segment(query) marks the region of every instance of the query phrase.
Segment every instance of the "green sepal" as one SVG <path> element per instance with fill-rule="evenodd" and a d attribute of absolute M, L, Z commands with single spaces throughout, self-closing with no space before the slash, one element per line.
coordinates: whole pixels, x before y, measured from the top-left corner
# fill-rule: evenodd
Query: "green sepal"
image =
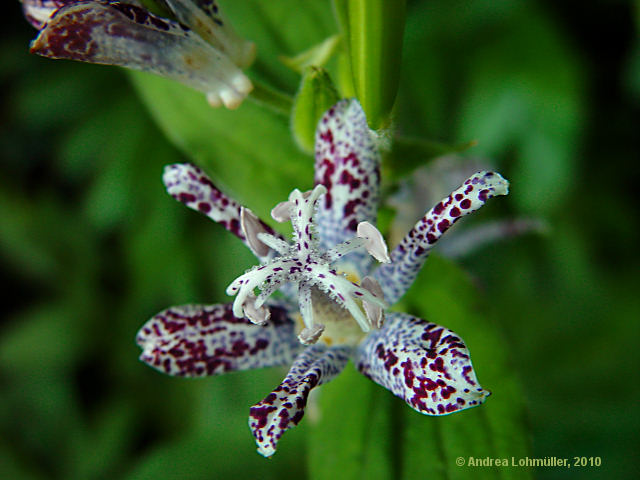
<path fill-rule="evenodd" d="M 303 75 L 299 89 L 294 101 L 291 117 L 291 128 L 293 136 L 298 146 L 307 153 L 313 153 L 317 123 L 326 111 L 339 100 L 339 95 L 328 74 L 322 67 L 308 67 Z"/>
<path fill-rule="evenodd" d="M 357 96 L 367 116 L 369 125 L 374 131 L 389 126 L 391 110 L 395 100 L 398 87 L 406 9 L 406 0 L 399 0 L 392 2 L 385 0 L 348 0 L 348 40 L 353 79 Z"/>
<path fill-rule="evenodd" d="M 340 35 L 333 35 L 322 42 L 304 51 L 293 57 L 281 56 L 280 59 L 286 66 L 299 73 L 303 73 L 305 69 L 312 66 L 323 67 L 335 52 L 340 42 Z"/>

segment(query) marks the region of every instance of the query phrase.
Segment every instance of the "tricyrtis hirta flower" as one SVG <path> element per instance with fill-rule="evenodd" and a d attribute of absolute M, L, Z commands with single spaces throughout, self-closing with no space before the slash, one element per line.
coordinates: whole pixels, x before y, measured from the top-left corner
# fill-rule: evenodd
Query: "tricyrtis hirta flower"
<path fill-rule="evenodd" d="M 39 0 L 22 0 L 25 17 L 41 32 L 31 45 L 31 52 L 55 59 L 70 59 L 92 63 L 114 65 L 150 72 L 178 81 L 205 93 L 211 106 L 224 105 L 229 108 L 237 108 L 252 89 L 252 84 L 241 70 L 251 64 L 255 56 L 255 48 L 253 44 L 238 37 L 222 14 L 215 0 L 158 0 L 176 19 L 162 18 L 150 12 L 136 0 L 117 1 Z"/>
<path fill-rule="evenodd" d="M 491 196 L 507 194 L 508 184 L 498 173 L 478 172 L 423 216 L 390 254 L 375 225 L 379 191 L 380 158 L 359 103 L 344 99 L 325 113 L 316 131 L 315 188 L 307 193 L 295 189 L 287 200 L 275 206 L 271 214 L 276 221 L 291 221 L 294 230 L 292 241 L 287 241 L 249 211 L 220 192 L 200 169 L 189 164 L 168 166 L 163 177 L 169 193 L 182 203 L 209 216 L 243 241 L 254 253 L 261 263 L 234 280 L 226 291 L 236 297 L 232 304 L 177 306 L 157 314 L 140 330 L 137 340 L 143 351 L 141 359 L 157 369 L 171 375 L 194 377 L 220 374 L 228 371 L 291 364 L 290 372 L 274 391 L 250 409 L 249 423 L 261 454 L 271 456 L 282 433 L 300 422 L 311 389 L 333 379 L 351 358 L 361 373 L 401 397 L 416 411 L 431 415 L 447 414 L 480 404 L 489 394 L 477 381 L 466 346 L 458 336 L 450 330 L 405 313 L 383 311 L 406 292 L 438 239 L 461 217 L 480 208 Z M 283 294 L 280 300 L 271 295 L 278 289 Z"/>

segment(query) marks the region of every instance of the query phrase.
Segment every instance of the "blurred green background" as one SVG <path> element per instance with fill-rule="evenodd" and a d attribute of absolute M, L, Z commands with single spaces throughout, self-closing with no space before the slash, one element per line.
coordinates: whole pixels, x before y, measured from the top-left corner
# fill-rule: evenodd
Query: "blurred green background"
<path fill-rule="evenodd" d="M 161 181 L 162 166 L 192 157 L 217 172 L 222 185 L 262 215 L 291 188 L 311 186 L 312 159 L 297 151 L 287 132 L 287 121 L 248 102 L 236 112 L 217 112 L 195 119 L 205 100 L 159 81 L 126 74 L 119 69 L 43 59 L 28 55 L 28 43 L 36 34 L 22 19 L 18 2 L 10 2 L 3 23 L 0 51 L 0 237 L 5 305 L 0 326 L 0 479 L 306 478 L 307 419 L 283 438 L 279 452 L 268 461 L 258 455 L 247 426 L 248 407 L 263 398 L 283 377 L 278 369 L 193 381 L 165 378 L 138 362 L 134 334 L 149 316 L 171 304 L 226 301 L 224 286 L 253 262 L 238 241 L 165 195 Z M 500 353 L 518 375 L 525 402 L 531 457 L 602 457 L 602 467 L 535 469 L 535 478 L 639 478 L 639 325 L 640 309 L 637 247 L 640 242 L 635 188 L 639 183 L 640 43 L 638 39 L 638 5 L 628 1 L 430 1 L 409 1 L 396 123 L 399 133 L 452 143 L 479 140 L 467 155 L 488 158 L 512 183 L 510 197 L 489 208 L 487 215 L 532 216 L 547 220 L 550 232 L 488 246 L 461 261 L 484 298 L 488 318 L 501 332 Z M 224 2 L 239 31 L 258 43 L 260 58 L 250 74 L 292 94 L 299 78 L 278 61 L 278 55 L 294 55 L 337 30 L 326 1 L 293 8 L 290 0 L 272 0 L 268 8 L 257 1 Z M 507 478 L 513 471 L 456 468 L 450 459 L 445 478 Z M 473 358 L 479 377 L 492 352 Z M 456 329 L 473 347 L 474 334 Z M 211 126 L 187 136 L 194 124 Z M 496 395 L 500 385 L 487 385 Z"/>

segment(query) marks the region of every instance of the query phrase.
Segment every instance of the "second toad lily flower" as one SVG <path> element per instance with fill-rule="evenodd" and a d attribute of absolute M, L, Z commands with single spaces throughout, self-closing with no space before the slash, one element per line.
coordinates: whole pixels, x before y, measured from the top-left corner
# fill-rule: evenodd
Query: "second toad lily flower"
<path fill-rule="evenodd" d="M 415 316 L 397 312 L 382 314 L 387 304 L 393 304 L 406 292 L 438 239 L 460 218 L 480 208 L 490 197 L 507 194 L 508 182 L 494 172 L 477 172 L 424 215 L 390 254 L 375 225 L 379 192 L 379 155 L 358 101 L 344 99 L 324 114 L 316 131 L 315 188 L 306 194 L 294 189 L 288 200 L 277 205 L 271 212 L 276 221 L 291 221 L 295 233 L 291 244 L 249 211 L 220 192 L 200 169 L 188 164 L 168 166 L 163 179 L 169 193 L 188 207 L 202 212 L 240 238 L 254 253 L 261 263 L 232 282 L 226 293 L 237 296 L 232 304 L 176 306 L 159 313 L 144 325 L 137 336 L 143 361 L 166 374 L 189 377 L 215 375 L 230 371 L 281 365 L 292 365 L 283 382 L 250 410 L 249 424 L 261 454 L 272 455 L 282 434 L 302 419 L 310 390 L 333 379 L 351 358 L 360 372 L 406 401 L 416 412 L 439 416 L 478 405 L 490 394 L 479 385 L 466 346 L 454 332 Z M 284 299 L 270 297 L 279 288 Z"/>
<path fill-rule="evenodd" d="M 255 45 L 242 39 L 233 30 L 214 0 L 158 0 L 176 19 L 162 18 L 150 12 L 136 0 L 118 1 L 40 0 L 22 0 L 25 16 L 32 25 L 40 30 L 38 37 L 31 43 L 31 52 L 54 59 L 70 59 L 92 63 L 114 65 L 151 72 L 180 82 L 205 93 L 211 106 L 224 105 L 229 108 L 237 108 L 252 89 L 252 84 L 241 70 L 251 64 L 255 57 Z"/>

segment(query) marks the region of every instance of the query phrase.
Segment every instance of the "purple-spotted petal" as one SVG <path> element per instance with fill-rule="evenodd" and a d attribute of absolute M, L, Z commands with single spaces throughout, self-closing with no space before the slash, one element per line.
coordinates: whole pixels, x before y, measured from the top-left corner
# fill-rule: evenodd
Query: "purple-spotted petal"
<path fill-rule="evenodd" d="M 291 364 L 301 347 L 294 332 L 294 324 L 288 316 L 288 312 L 281 307 L 271 307 L 270 319 L 266 325 L 258 326 L 246 320 L 234 317 L 230 305 L 224 304 L 215 305 L 188 305 L 172 307 L 157 314 L 146 323 L 137 334 L 136 341 L 143 351 L 139 359 L 163 373 L 175 376 L 196 377 L 221 374 L 229 371 L 242 370 Z"/>
<path fill-rule="evenodd" d="M 143 8 L 134 5 L 116 2 L 108 3 L 90 1 L 75 3 L 62 7 L 53 14 L 31 46 L 31 52 L 55 59 L 69 59 L 100 64 L 116 65 L 149 72 L 173 79 L 205 93 L 211 104 L 223 103 L 230 108 L 237 107 L 251 90 L 251 83 L 238 67 L 224 54 L 186 27 L 177 22 L 155 16 Z"/>
<path fill-rule="evenodd" d="M 320 200 L 317 214 L 318 234 L 321 246 L 326 249 L 354 237 L 359 223 L 366 221 L 376 225 L 376 213 L 379 199 L 380 163 L 380 155 L 368 127 L 365 115 L 358 101 L 353 99 L 341 101 L 327 111 L 321 119 L 316 130 L 315 159 L 315 183 L 324 185 L 327 189 L 325 196 Z M 367 255 L 360 253 L 361 258 L 370 261 Z"/>
<path fill-rule="evenodd" d="M 380 284 L 384 292 L 385 298 L 390 304 L 395 303 L 406 291 L 412 283 L 436 242 L 454 223 L 464 216 L 477 210 L 483 206 L 489 198 L 498 195 L 506 195 L 508 191 L 508 182 L 496 172 L 479 172 L 470 177 L 456 190 L 430 210 L 409 232 L 391 254 L 391 263 L 382 265 L 374 272 L 373 276 Z"/>
<path fill-rule="evenodd" d="M 252 237 L 250 242 L 243 231 L 241 219 L 242 215 L 242 206 L 217 189 L 208 176 L 199 168 L 191 164 L 175 164 L 165 167 L 163 181 L 170 195 L 193 210 L 203 213 L 243 241 L 256 255 L 261 260 L 268 258 L 274 253 L 270 249 L 265 256 L 260 256 L 265 250 L 256 248 L 251 244 L 260 241 Z M 252 231 L 260 230 L 280 239 L 284 238 L 256 217 L 252 215 Z"/>
<path fill-rule="evenodd" d="M 313 345 L 300 353 L 283 382 L 263 400 L 250 409 L 249 425 L 257 442 L 259 453 L 267 457 L 275 453 L 278 441 L 285 431 L 297 425 L 303 416 L 309 393 L 314 387 L 328 382 L 341 372 L 345 366 L 351 353 L 351 349 L 344 347 L 336 347 L 330 348 L 323 345 Z"/>
<path fill-rule="evenodd" d="M 389 313 L 382 329 L 374 332 L 367 337 L 359 347 L 355 360 L 357 368 L 366 376 L 405 400 L 412 408 L 421 413 L 431 415 L 443 415 L 482 404 L 490 392 L 481 388 L 473 369 L 468 350 L 461 339 L 453 332 L 443 327 L 403 313 Z"/>

